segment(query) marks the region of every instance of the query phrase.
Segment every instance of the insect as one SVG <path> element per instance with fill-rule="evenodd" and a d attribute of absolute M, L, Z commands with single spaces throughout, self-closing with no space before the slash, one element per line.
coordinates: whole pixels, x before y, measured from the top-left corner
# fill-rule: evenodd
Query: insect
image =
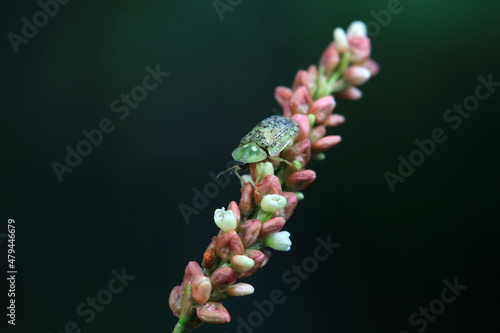
<path fill-rule="evenodd" d="M 294 121 L 286 117 L 274 115 L 267 118 L 262 121 L 256 126 L 241 140 L 239 145 L 232 153 L 233 159 L 239 164 L 246 164 L 259 162 L 269 157 L 283 161 L 277 156 L 291 143 L 292 143 L 299 130 L 299 125 Z"/>

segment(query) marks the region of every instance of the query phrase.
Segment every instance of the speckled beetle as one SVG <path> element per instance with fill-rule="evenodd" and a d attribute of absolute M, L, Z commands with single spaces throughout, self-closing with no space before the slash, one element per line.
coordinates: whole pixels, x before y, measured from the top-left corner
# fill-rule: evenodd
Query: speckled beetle
<path fill-rule="evenodd" d="M 232 152 L 232 156 L 235 161 L 244 164 L 259 162 L 269 157 L 282 160 L 276 157 L 293 141 L 299 130 L 299 125 L 294 121 L 286 117 L 274 115 L 267 118 L 262 121 L 249 132 L 241 141 L 239 147 Z"/>

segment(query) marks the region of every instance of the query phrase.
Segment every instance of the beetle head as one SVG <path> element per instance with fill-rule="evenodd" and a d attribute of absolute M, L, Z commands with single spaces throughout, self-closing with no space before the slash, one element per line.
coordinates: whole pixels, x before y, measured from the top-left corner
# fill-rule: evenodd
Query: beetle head
<path fill-rule="evenodd" d="M 247 143 L 237 148 L 232 152 L 232 156 L 235 161 L 245 164 L 259 162 L 267 158 L 267 153 L 261 148 L 254 143 Z"/>

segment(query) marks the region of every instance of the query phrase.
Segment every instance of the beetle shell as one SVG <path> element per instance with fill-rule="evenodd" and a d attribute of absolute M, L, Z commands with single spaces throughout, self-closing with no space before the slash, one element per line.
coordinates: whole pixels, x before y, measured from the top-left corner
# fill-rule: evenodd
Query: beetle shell
<path fill-rule="evenodd" d="M 298 133 L 299 129 L 299 125 L 294 121 L 286 117 L 280 116 L 272 116 L 263 120 L 256 126 L 241 140 L 238 148 L 233 151 L 232 156 L 237 161 L 245 163 L 254 163 L 264 160 L 268 154 L 273 157 L 278 156 L 281 151 L 292 141 Z"/>

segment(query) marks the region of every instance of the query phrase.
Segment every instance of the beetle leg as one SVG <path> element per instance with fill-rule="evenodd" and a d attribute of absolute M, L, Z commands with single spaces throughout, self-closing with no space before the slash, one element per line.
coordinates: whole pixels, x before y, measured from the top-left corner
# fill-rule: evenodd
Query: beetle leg
<path fill-rule="evenodd" d="M 275 161 L 283 162 L 289 165 L 290 166 L 294 167 L 297 171 L 300 171 L 300 168 L 298 166 L 291 162 L 285 159 L 278 157 L 276 157 L 268 156 L 268 159 L 277 160 Z"/>

